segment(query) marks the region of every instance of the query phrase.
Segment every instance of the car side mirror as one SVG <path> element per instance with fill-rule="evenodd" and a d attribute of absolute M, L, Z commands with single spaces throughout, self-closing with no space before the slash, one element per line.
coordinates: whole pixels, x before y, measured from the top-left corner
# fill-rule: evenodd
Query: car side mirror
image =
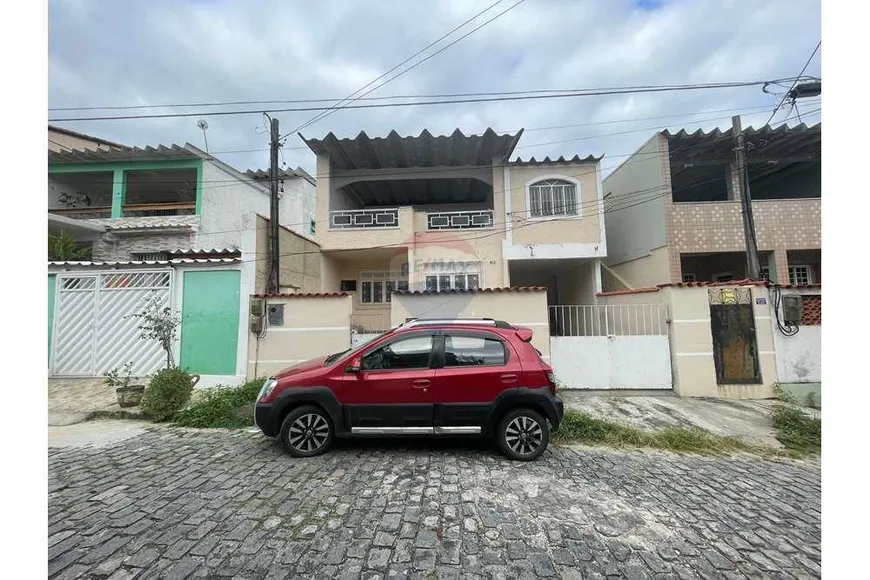
<path fill-rule="evenodd" d="M 361 358 L 354 358 L 350 363 L 345 369 L 345 373 L 351 374 L 352 373 L 359 373 L 361 370 Z"/>

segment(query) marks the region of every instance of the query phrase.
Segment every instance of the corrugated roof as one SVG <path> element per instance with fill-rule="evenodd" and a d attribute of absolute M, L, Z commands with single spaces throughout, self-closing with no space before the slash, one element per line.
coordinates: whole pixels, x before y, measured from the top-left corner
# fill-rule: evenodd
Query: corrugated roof
<path fill-rule="evenodd" d="M 336 292 L 332 293 L 275 293 L 255 294 L 251 297 L 258 298 L 320 298 L 343 297 L 349 296 L 349 294 L 345 292 Z"/>
<path fill-rule="evenodd" d="M 811 126 L 802 123 L 793 127 L 783 125 L 775 129 L 768 126 L 756 129 L 751 126 L 743 130 L 744 139 L 747 149 L 747 157 L 754 161 L 783 158 L 805 157 L 809 160 L 821 158 L 821 144 L 822 132 L 821 123 Z M 728 164 L 733 157 L 733 145 L 732 128 L 723 131 L 717 128 L 707 133 L 699 129 L 691 133 L 684 129 L 675 133 L 665 130 L 660 133 L 668 139 L 669 151 L 672 162 L 690 163 L 694 160 L 700 161 L 721 160 Z"/>
<path fill-rule="evenodd" d="M 48 158 L 49 164 L 67 164 L 126 161 L 146 159 L 150 161 L 179 160 L 191 160 L 202 159 L 203 155 L 191 149 L 187 146 L 180 146 L 175 143 L 168 147 L 163 145 L 156 147 L 148 146 L 144 148 L 122 146 L 116 149 L 106 150 L 87 149 L 58 152 L 49 152 Z"/>
<path fill-rule="evenodd" d="M 338 138 L 331 132 L 322 139 L 307 139 L 300 134 L 301 138 L 315 154 L 329 156 L 332 168 L 341 169 L 370 169 L 443 166 L 490 165 L 494 157 L 505 161 L 509 158 L 522 134 L 522 129 L 513 135 L 508 134 L 498 135 L 490 127 L 481 135 L 465 135 L 458 128 L 450 135 L 434 136 L 425 129 L 417 136 L 402 137 L 394 129 L 384 138 L 369 138 L 365 132 L 361 132 L 354 138 Z"/>
<path fill-rule="evenodd" d="M 547 287 L 533 286 L 525 287 L 505 287 L 483 288 L 461 290 L 455 289 L 439 291 L 421 290 L 395 290 L 391 294 L 406 295 L 450 294 L 479 293 L 496 293 L 519 292 L 531 292 L 546 291 Z"/>
<path fill-rule="evenodd" d="M 197 259 L 186 258 L 182 259 L 161 260 L 149 261 L 49 261 L 48 266 L 67 267 L 71 266 L 82 267 L 107 267 L 122 266 L 165 265 L 202 264 L 229 263 L 237 263 L 241 261 L 241 258 L 203 258 Z"/>
<path fill-rule="evenodd" d="M 123 148 L 127 146 L 97 137 L 48 124 L 48 130 L 51 131 L 67 135 L 85 140 L 89 140 L 99 144 L 112 147 Z"/>
<path fill-rule="evenodd" d="M 213 248 L 209 249 L 195 248 L 186 248 L 170 250 L 166 252 L 168 255 L 209 254 L 236 254 L 241 252 L 237 247 L 229 247 L 227 248 Z"/>
<path fill-rule="evenodd" d="M 123 224 L 113 225 L 110 223 L 105 224 L 107 230 L 113 231 L 124 230 L 140 230 L 163 229 L 191 229 L 196 225 L 189 223 L 167 222 L 155 222 L 153 223 L 143 223 Z"/>
<path fill-rule="evenodd" d="M 302 178 L 313 184 L 317 183 L 316 182 L 315 178 L 309 174 L 303 169 L 300 166 L 295 169 L 288 170 L 280 169 L 278 175 L 280 179 Z M 249 169 L 244 173 L 251 178 L 259 181 L 268 180 L 269 178 L 269 171 L 262 169 L 253 170 Z"/>
<path fill-rule="evenodd" d="M 536 160 L 534 156 L 524 162 L 520 157 L 509 163 L 509 165 L 516 166 L 534 166 L 556 164 L 584 163 L 589 162 L 598 162 L 605 157 L 604 155 L 598 156 L 588 155 L 584 158 L 581 158 L 576 154 L 572 157 L 566 160 L 564 156 L 561 156 L 557 159 L 552 159 L 548 156 L 541 160 Z"/>

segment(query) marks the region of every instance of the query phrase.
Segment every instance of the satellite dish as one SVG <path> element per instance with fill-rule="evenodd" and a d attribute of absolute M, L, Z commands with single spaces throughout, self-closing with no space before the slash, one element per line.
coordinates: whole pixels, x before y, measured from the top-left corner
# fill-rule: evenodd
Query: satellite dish
<path fill-rule="evenodd" d="M 197 124 L 198 128 L 204 131 L 204 130 L 208 129 L 208 125 L 206 121 L 201 119 L 197 122 Z"/>

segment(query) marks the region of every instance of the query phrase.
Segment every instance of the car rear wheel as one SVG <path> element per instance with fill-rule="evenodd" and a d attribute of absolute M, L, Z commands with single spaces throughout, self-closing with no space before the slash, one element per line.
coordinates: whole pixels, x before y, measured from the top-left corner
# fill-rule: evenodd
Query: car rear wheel
<path fill-rule="evenodd" d="M 323 410 L 316 406 L 306 405 L 292 410 L 283 421 L 280 434 L 281 442 L 285 450 L 293 457 L 311 457 L 322 453 L 330 448 L 333 438 L 333 426 L 331 420 Z"/>
<path fill-rule="evenodd" d="M 508 412 L 500 422 L 496 435 L 496 439 L 499 447 L 506 456 L 513 460 L 530 461 L 540 456 L 547 448 L 550 437 L 550 428 L 546 420 L 536 411 L 526 408 L 520 408 Z"/>

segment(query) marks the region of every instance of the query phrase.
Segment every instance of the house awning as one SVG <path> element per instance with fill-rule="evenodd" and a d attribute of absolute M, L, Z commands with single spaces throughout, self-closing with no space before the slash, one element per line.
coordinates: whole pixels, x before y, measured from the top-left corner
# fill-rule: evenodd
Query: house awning
<path fill-rule="evenodd" d="M 509 158 L 522 134 L 522 129 L 514 134 L 500 135 L 488 127 L 482 135 L 465 135 L 458 128 L 450 135 L 434 136 L 425 129 L 417 136 L 402 137 L 395 131 L 391 131 L 386 138 L 369 138 L 365 132 L 360 132 L 356 138 L 338 138 L 331 132 L 322 139 L 307 139 L 300 134 L 301 138 L 315 154 L 328 156 L 332 167 L 338 169 L 367 169 L 460 166 L 489 166 L 494 159 L 505 161 Z"/>

